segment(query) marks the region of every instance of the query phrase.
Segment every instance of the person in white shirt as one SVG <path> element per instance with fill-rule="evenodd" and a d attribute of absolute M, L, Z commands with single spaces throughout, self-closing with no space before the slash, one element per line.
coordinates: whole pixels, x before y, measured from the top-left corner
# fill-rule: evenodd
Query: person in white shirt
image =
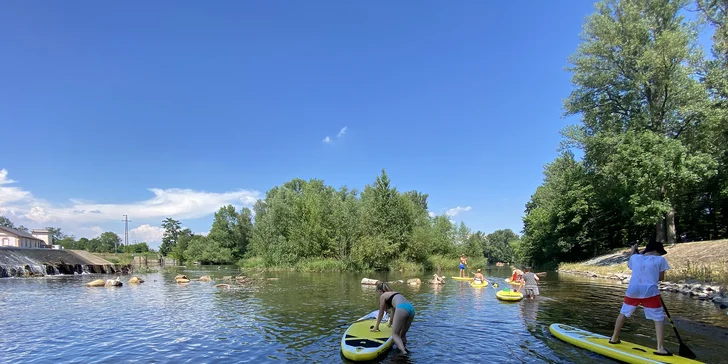
<path fill-rule="evenodd" d="M 637 249 L 637 244 L 633 245 L 631 255 L 628 262 L 628 266 L 631 270 L 632 274 L 620 313 L 615 324 L 614 332 L 608 343 L 613 344 L 620 344 L 619 334 L 626 318 L 631 316 L 637 307 L 641 305 L 644 310 L 645 317 L 655 322 L 657 345 L 657 351 L 653 354 L 669 356 L 673 355 L 664 348 L 664 313 L 657 282 L 664 280 L 665 271 L 671 269 L 663 256 L 667 253 L 661 242 L 649 242 L 644 251 L 640 254 Z"/>

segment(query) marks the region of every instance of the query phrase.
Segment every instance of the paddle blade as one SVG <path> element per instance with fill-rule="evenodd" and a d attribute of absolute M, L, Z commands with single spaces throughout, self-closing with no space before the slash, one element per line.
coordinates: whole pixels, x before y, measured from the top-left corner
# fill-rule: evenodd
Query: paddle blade
<path fill-rule="evenodd" d="M 679 355 L 686 358 L 690 359 L 694 359 L 697 357 L 696 356 L 689 347 L 688 348 L 685 344 L 681 343 L 679 349 Z"/>

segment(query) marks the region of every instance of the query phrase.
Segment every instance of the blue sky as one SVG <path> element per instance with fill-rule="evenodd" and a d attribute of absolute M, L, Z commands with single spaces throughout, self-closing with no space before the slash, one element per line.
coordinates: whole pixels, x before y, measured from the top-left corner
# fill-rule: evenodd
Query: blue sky
<path fill-rule="evenodd" d="M 80 237 L 108 230 L 123 232 L 122 214 L 129 214 L 134 240 L 158 241 L 160 221 L 166 216 L 177 217 L 196 232 L 208 232 L 214 211 L 224 203 L 249 204 L 274 186 L 296 177 L 324 179 L 328 184 L 362 189 L 385 167 L 397 189 L 428 192 L 430 210 L 437 213 L 460 207 L 453 219 L 485 232 L 507 227 L 520 232 L 525 203 L 542 180 L 543 165 L 555 158 L 562 127 L 579 120 L 562 118 L 562 101 L 571 90 L 566 58 L 576 50 L 584 17 L 594 10 L 590 1 L 518 2 L 461 1 L 455 4 L 406 1 L 385 3 L 224 1 L 209 3 L 186 1 L 124 2 L 50 2 L 40 5 L 25 1 L 5 1 L 0 4 L 0 81 L 0 123 L 3 134 L 0 155 L 0 212 L 29 227 L 57 226 Z"/>

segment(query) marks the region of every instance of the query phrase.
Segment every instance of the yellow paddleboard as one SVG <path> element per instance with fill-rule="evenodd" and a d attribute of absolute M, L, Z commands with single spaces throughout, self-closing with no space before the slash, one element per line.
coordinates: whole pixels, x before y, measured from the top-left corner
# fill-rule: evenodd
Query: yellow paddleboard
<path fill-rule="evenodd" d="M 488 286 L 488 282 L 486 281 L 481 282 L 483 283 L 475 283 L 474 281 L 470 283 L 471 286 L 477 288 L 483 288 Z"/>
<path fill-rule="evenodd" d="M 524 298 L 522 293 L 508 290 L 502 290 L 497 292 L 496 293 L 496 298 L 500 300 L 507 301 L 519 301 Z"/>
<path fill-rule="evenodd" d="M 511 278 L 506 278 L 505 281 L 506 283 L 514 285 L 521 285 L 523 284 L 519 282 L 511 283 Z"/>
<path fill-rule="evenodd" d="M 622 340 L 620 344 L 608 344 L 610 337 L 590 332 L 562 324 L 553 323 L 550 327 L 550 332 L 556 337 L 566 342 L 602 355 L 627 363 L 667 363 L 680 364 L 701 363 L 701 362 L 682 357 L 675 354 L 671 356 L 661 356 L 653 354 L 656 348 L 650 348 L 627 342 Z"/>
<path fill-rule="evenodd" d="M 341 340 L 341 350 L 345 358 L 354 361 L 366 361 L 375 359 L 390 349 L 393 344 L 391 327 L 387 327 L 387 321 L 389 318 L 389 314 L 385 312 L 379 327 L 380 331 L 376 332 L 369 331 L 375 325 L 377 316 L 380 311 L 376 310 L 361 318 L 351 325 L 345 332 Z"/>
<path fill-rule="evenodd" d="M 469 277 L 468 277 L 451 277 L 452 279 L 462 281 L 469 281 L 473 279 Z"/>

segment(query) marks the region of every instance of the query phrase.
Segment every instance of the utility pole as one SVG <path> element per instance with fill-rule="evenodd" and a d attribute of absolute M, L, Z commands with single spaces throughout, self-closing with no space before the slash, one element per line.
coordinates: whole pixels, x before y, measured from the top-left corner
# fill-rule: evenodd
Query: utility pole
<path fill-rule="evenodd" d="M 128 247 L 128 223 L 130 222 L 127 215 L 122 215 L 126 218 L 124 220 L 120 220 L 125 223 L 125 230 L 124 245 Z"/>

